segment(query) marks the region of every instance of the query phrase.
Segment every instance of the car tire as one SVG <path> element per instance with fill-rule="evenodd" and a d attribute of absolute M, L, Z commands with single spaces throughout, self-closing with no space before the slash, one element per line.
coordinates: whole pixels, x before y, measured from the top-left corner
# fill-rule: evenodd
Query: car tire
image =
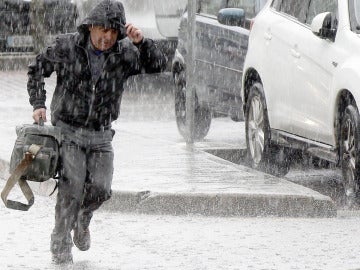
<path fill-rule="evenodd" d="M 248 159 L 251 166 L 256 169 L 278 176 L 283 176 L 287 174 L 290 168 L 291 163 L 289 149 L 275 144 L 271 142 L 271 135 L 266 103 L 263 90 L 261 83 L 256 82 L 251 86 L 245 109 L 245 118 L 246 138 Z"/>
<path fill-rule="evenodd" d="M 345 110 L 344 114 L 342 118 L 340 129 L 340 162 L 342 171 L 344 192 L 345 206 L 351 208 L 357 204 L 359 199 L 359 190 L 360 168 L 360 119 L 359 114 L 357 108 L 353 105 L 348 105 Z"/>
<path fill-rule="evenodd" d="M 177 126 L 180 134 L 187 140 L 186 114 L 186 78 L 184 70 L 179 72 L 174 74 L 175 84 L 175 113 Z M 199 141 L 203 140 L 206 135 L 207 135 L 210 128 L 212 118 L 210 109 L 207 107 L 201 106 L 197 100 L 197 97 L 195 97 L 195 109 L 194 140 Z"/>

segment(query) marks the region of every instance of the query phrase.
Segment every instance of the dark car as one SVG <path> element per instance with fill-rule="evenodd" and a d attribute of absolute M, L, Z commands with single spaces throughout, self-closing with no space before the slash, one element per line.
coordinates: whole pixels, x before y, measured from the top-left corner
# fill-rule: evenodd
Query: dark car
<path fill-rule="evenodd" d="M 33 11 L 35 6 L 33 1 L 17 0 L 0 0 L 0 51 L 5 52 L 28 51 L 32 51 L 34 47 L 33 35 L 33 31 L 37 31 L 36 27 L 38 26 L 34 18 Z M 77 10 L 76 5 L 69 0 L 40 0 L 36 0 L 43 5 L 45 43 L 50 42 L 57 34 L 69 32 L 73 32 L 76 28 Z"/>
<path fill-rule="evenodd" d="M 196 18 L 195 59 L 195 84 L 196 88 L 195 123 L 195 140 L 201 140 L 206 136 L 209 130 L 212 117 L 223 116 L 229 116 L 235 121 L 239 121 L 243 120 L 242 104 L 241 97 L 241 81 L 244 61 L 248 46 L 248 40 L 250 24 L 252 20 L 265 4 L 266 0 L 201 0 L 197 2 Z M 178 129 L 182 136 L 186 137 L 186 116 L 185 111 L 186 78 L 185 74 L 186 70 L 185 60 L 187 52 L 187 12 L 185 12 L 180 23 L 178 38 L 178 44 L 173 62 L 172 69 L 174 80 L 176 85 L 175 96 L 175 110 Z M 241 12 L 241 20 L 232 24 L 238 26 L 228 26 L 221 23 L 222 8 L 238 8 L 233 12 Z"/>

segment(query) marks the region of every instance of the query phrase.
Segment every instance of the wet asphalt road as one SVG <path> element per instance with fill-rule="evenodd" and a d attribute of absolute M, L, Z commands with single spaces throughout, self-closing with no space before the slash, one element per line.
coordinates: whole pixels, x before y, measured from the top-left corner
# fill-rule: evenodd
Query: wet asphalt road
<path fill-rule="evenodd" d="M 159 77 L 153 76 L 148 77 L 144 76 L 135 77 L 128 82 L 128 87 L 124 94 L 122 105 L 122 117 L 127 119 L 157 121 L 166 120 L 175 120 L 174 115 L 174 97 L 173 99 L 174 86 L 170 74 Z M 304 155 L 297 153 L 296 158 L 293 162 L 289 173 L 284 177 L 285 179 L 310 188 L 333 199 L 339 209 L 344 209 L 344 192 L 341 181 L 342 181 L 341 170 L 335 166 L 324 161 L 320 161 L 308 155 Z M 248 164 L 245 157 L 246 153 L 243 151 L 234 151 L 233 147 L 245 147 L 244 127 L 244 123 L 236 123 L 231 121 L 225 120 L 229 130 L 236 128 L 240 125 L 243 130 L 239 135 L 239 141 L 234 141 L 234 145 L 227 149 L 225 148 L 220 151 L 207 151 L 227 160 L 229 160 L 235 163 L 247 166 Z M 224 121 L 224 118 L 217 118 L 212 121 Z"/>
<path fill-rule="evenodd" d="M 125 91 L 123 97 L 120 117 L 120 121 L 175 121 L 174 106 L 174 85 L 170 74 L 161 74 L 160 76 L 156 75 L 148 76 L 137 76 L 130 79 L 125 87 Z M 331 167 L 325 168 L 314 166 L 308 156 L 297 161 L 286 176 L 286 179 L 313 189 L 325 195 L 329 196 L 335 201 L 340 209 L 343 205 L 343 189 L 341 183 L 341 173 L 339 169 Z M 27 116 L 31 122 L 31 106 L 24 106 L 27 102 L 22 93 L 7 91 L 1 93 L 0 103 L 2 110 L 8 111 L 9 118 L 4 119 L 0 119 L 0 126 L 12 126 L 15 124 L 21 124 Z M 220 121 L 223 128 L 224 136 L 228 135 L 229 131 L 239 129 L 239 136 L 232 139 L 233 133 L 226 138 L 229 148 L 225 148 L 218 151 L 217 155 L 238 164 L 246 165 L 243 150 L 241 155 L 234 153 L 233 148 L 245 148 L 244 123 L 237 123 L 232 121 L 228 118 L 213 119 L 214 124 Z M 23 88 L 26 93 L 26 72 L 22 71 L 9 72 L 1 72 L 0 76 L 15 78 L 8 81 L 5 81 L 4 89 L 19 89 Z M 7 133 L 3 136 L 15 136 L 13 129 L 6 128 L 1 131 Z M 54 79 L 50 79 L 46 81 L 48 90 L 54 86 Z M 180 136 L 174 137 L 170 134 L 163 134 L 169 139 L 178 142 Z M 19 105 L 16 114 L 9 109 L 13 107 L 14 102 Z M 7 153 L 11 151 L 13 145 L 9 145 L 8 149 L 3 150 Z M 23 103 L 19 104 L 19 100 L 23 100 Z M 145 133 L 150 131 L 144 130 Z"/>

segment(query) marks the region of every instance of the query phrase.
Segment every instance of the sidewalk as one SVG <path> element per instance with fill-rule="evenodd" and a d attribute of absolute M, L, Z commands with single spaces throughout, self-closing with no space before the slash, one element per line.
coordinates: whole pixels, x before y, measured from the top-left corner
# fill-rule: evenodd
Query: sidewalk
<path fill-rule="evenodd" d="M 13 53 L 0 52 L 0 70 L 3 71 L 11 71 L 21 69 L 26 69 L 30 62 L 34 60 L 36 56 L 32 53 L 28 52 L 24 53 L 25 52 L 17 53 L 11 52 Z"/>
<path fill-rule="evenodd" d="M 336 208 L 330 198 L 305 187 L 223 160 L 204 151 L 206 149 L 221 149 L 230 148 L 244 151 L 244 124 L 224 119 L 214 120 L 209 134 L 204 142 L 195 143 L 193 150 L 188 148 L 178 133 L 173 119 L 171 90 L 164 94 L 160 89 L 151 90 L 154 94 L 146 95 L 134 87 L 141 88 L 138 81 L 129 84 L 131 91 L 124 93 L 121 116 L 113 127 L 116 131 L 113 143 L 115 153 L 113 187 L 113 198 L 104 205 L 105 209 L 113 211 L 177 215 L 188 214 L 196 214 L 222 216 L 281 216 L 304 217 L 328 217 L 336 215 Z M 15 125 L 31 122 L 31 108 L 27 103 L 26 82 L 26 71 L 16 72 L 0 72 L 1 97 L 0 130 L 2 137 L 0 148 L 0 177 L 7 178 L 6 169 L 15 139 Z M 49 100 L 55 81 L 53 78 L 47 81 L 48 99 Z M 33 186 L 36 191 L 44 190 L 44 186 L 39 187 Z"/>

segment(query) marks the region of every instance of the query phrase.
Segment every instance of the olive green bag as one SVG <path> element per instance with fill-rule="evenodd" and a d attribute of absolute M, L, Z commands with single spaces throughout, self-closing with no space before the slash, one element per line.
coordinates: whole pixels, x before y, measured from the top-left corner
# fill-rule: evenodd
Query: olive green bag
<path fill-rule="evenodd" d="M 6 207 L 18 210 L 26 211 L 34 204 L 34 195 L 27 181 L 43 182 L 51 178 L 56 178 L 59 168 L 59 150 L 61 142 L 61 131 L 59 127 L 52 126 L 43 124 L 40 120 L 40 124 L 24 125 L 16 127 L 17 136 L 11 157 L 10 164 L 10 172 L 11 174 L 1 194 L 1 197 Z M 26 204 L 16 201 L 7 199 L 10 192 L 16 183 L 18 183 L 28 203 Z"/>

